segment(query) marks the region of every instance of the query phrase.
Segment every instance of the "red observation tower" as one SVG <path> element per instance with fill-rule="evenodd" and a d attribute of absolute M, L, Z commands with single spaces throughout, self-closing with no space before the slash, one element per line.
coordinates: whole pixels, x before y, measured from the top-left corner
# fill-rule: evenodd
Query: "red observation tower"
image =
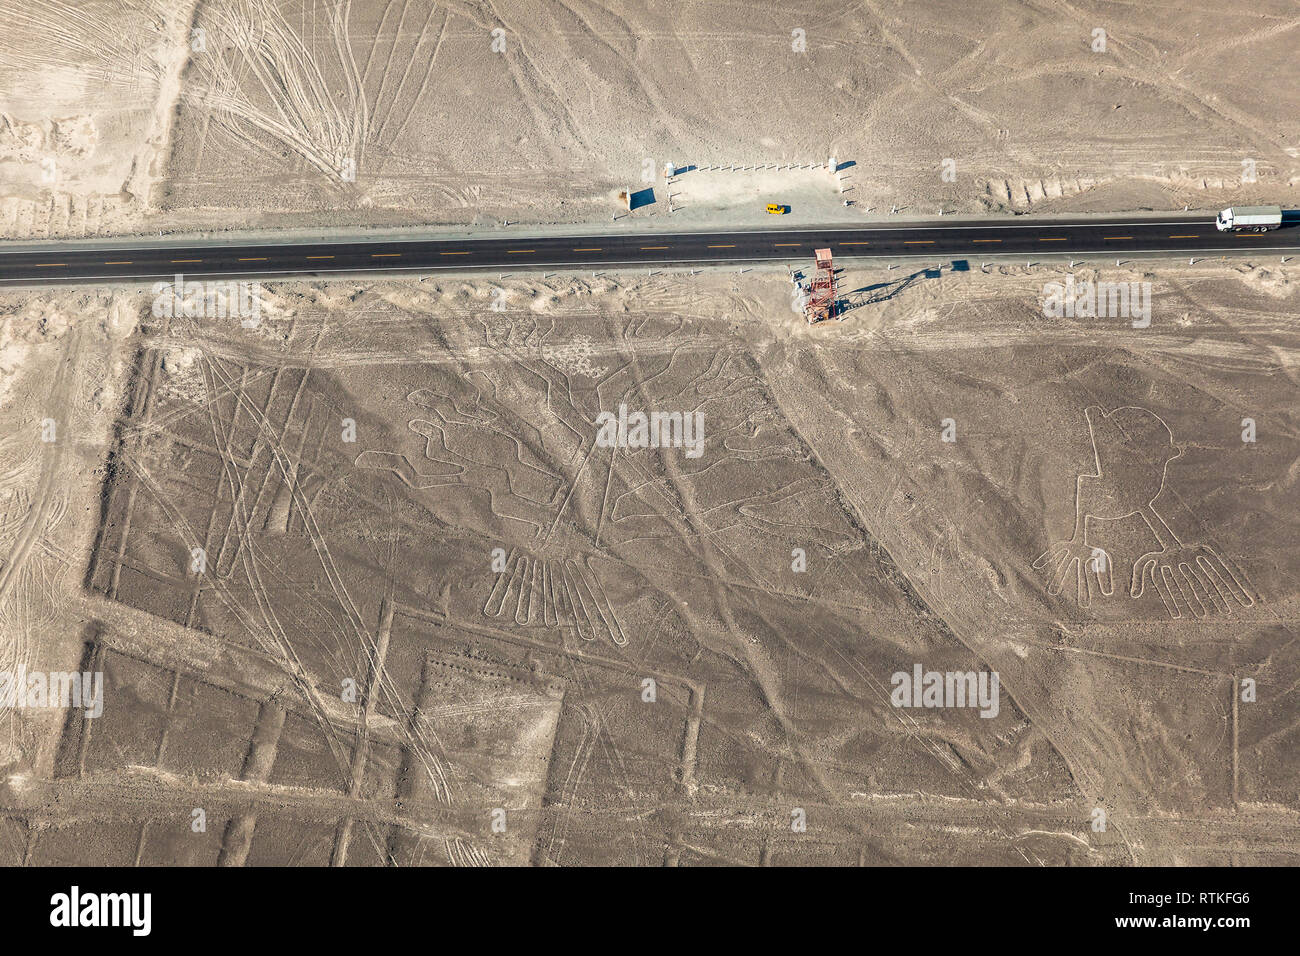
<path fill-rule="evenodd" d="M 816 270 L 811 282 L 810 291 L 805 310 L 808 322 L 811 325 L 836 316 L 836 307 L 835 275 L 831 249 L 815 249 L 816 263 Z"/>

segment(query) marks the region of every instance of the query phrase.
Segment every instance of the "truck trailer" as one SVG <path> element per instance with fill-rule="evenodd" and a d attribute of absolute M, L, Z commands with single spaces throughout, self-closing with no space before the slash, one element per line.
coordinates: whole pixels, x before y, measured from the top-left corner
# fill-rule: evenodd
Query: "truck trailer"
<path fill-rule="evenodd" d="M 1280 206 L 1257 206 L 1255 207 L 1232 207 L 1222 210 L 1216 218 L 1216 228 L 1220 231 L 1232 231 L 1237 232 L 1246 231 L 1263 232 L 1281 227 L 1282 211 Z"/>

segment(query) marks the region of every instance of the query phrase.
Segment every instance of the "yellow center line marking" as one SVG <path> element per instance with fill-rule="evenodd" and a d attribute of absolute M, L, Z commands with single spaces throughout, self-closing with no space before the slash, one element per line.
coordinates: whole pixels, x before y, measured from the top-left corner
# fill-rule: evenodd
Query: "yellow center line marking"
<path fill-rule="evenodd" d="M 707 248 L 735 248 L 735 244 L 721 244 L 719 245 L 708 245 Z"/>
<path fill-rule="evenodd" d="M 335 257 L 331 255 L 322 255 L 318 256 L 311 256 L 305 257 L 310 260 L 315 259 L 331 259 Z"/>
<path fill-rule="evenodd" d="M 1237 233 L 1235 235 L 1236 238 L 1263 238 L 1266 236 L 1263 234 Z"/>
<path fill-rule="evenodd" d="M 384 253 L 380 254 L 371 254 L 371 257 L 400 257 L 402 254 L 392 253 Z"/>
<path fill-rule="evenodd" d="M 1039 237 L 1039 241 L 1067 241 L 1067 237 Z"/>
<path fill-rule="evenodd" d="M 201 259 L 175 259 L 170 261 L 173 263 L 190 263 L 201 262 Z"/>
<path fill-rule="evenodd" d="M 1199 235 L 1171 235 L 1167 238 L 1176 239 L 1199 238 Z"/>
<path fill-rule="evenodd" d="M 971 241 L 974 243 L 999 243 L 1003 240 L 997 239 L 975 239 Z"/>
<path fill-rule="evenodd" d="M 801 243 L 775 243 L 774 246 L 779 247 L 787 247 L 791 246 L 796 247 L 801 246 Z"/>
<path fill-rule="evenodd" d="M 463 251 L 454 251 L 452 252 L 441 252 L 440 255 L 448 256 L 449 255 L 466 255 L 470 253 Z"/>
<path fill-rule="evenodd" d="M 1119 237 L 1103 237 L 1103 240 L 1131 240 L 1134 238 L 1131 236 L 1123 236 Z"/>
<path fill-rule="evenodd" d="M 108 261 L 103 264 L 109 265 L 126 264 L 133 264 L 132 261 Z"/>
<path fill-rule="evenodd" d="M 590 251 L 602 251 L 600 247 L 581 247 L 579 248 L 574 248 L 573 251 L 583 252 Z"/>
<path fill-rule="evenodd" d="M 247 261 L 266 261 L 267 257 L 244 257 L 237 260 L 242 262 Z"/>
<path fill-rule="evenodd" d="M 533 253 L 536 251 L 533 249 L 528 249 L 526 250 L 507 250 L 507 254 L 526 254 Z"/>
<path fill-rule="evenodd" d="M 848 241 L 844 242 L 840 242 L 839 245 L 868 245 L 871 243 L 864 241 Z"/>
<path fill-rule="evenodd" d="M 904 244 L 934 244 L 934 241 L 926 240 L 924 241 L 905 241 Z"/>
<path fill-rule="evenodd" d="M 665 245 L 663 246 L 649 246 L 639 247 L 643 250 L 660 250 L 667 249 L 670 247 Z"/>
<path fill-rule="evenodd" d="M 66 266 L 66 263 L 35 263 L 34 266 L 39 267 L 57 267 Z"/>

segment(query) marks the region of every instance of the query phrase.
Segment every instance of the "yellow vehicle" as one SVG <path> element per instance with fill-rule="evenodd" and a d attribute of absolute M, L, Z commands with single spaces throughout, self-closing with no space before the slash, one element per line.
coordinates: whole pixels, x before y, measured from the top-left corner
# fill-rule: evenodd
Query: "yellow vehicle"
<path fill-rule="evenodd" d="M 766 205 L 766 213 L 773 215 L 783 215 L 788 211 L 788 207 L 781 204 L 772 204 L 770 203 Z"/>

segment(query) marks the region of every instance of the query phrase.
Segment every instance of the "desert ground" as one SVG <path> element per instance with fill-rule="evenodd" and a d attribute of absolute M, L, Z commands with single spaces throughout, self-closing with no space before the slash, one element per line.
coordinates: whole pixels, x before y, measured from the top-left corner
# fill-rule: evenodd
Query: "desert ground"
<path fill-rule="evenodd" d="M 277 285 L 259 327 L 149 316 L 146 292 L 50 292 L 40 311 L 75 316 L 30 343 L 10 383 L 6 478 L 6 630 L 11 651 L 50 667 L 88 659 L 106 675 L 103 717 L 15 721 L 8 737 L 9 862 L 132 863 L 1070 863 L 1294 863 L 1297 792 L 1292 654 L 1296 466 L 1294 290 L 1275 270 L 1182 267 L 1157 278 L 1152 327 L 1138 330 L 1095 318 L 1048 324 L 1036 307 L 1040 276 L 1021 266 L 966 273 L 849 275 L 863 291 L 844 322 L 810 329 L 790 311 L 785 277 L 736 272 L 510 280 L 501 312 L 479 283 L 454 278 Z M 1134 598 L 1128 576 L 1155 544 L 1139 518 L 1113 523 L 1093 540 L 1114 556 L 1116 585 L 1108 597 L 1034 565 L 1075 524 L 1076 481 L 1097 455 L 1115 463 L 1109 481 L 1141 488 L 1186 550 L 1217 556 L 1240 584 L 1223 601 L 1170 607 L 1154 587 Z M 703 412 L 704 453 L 595 446 L 594 415 L 621 402 L 683 405 Z M 911 667 L 997 670 L 1004 692 L 999 713 L 891 708 L 889 677 Z M 1233 706 L 1243 677 L 1259 681 L 1259 702 Z M 1124 419 L 1125 435 L 1107 456 L 1107 416 Z M 52 416 L 65 437 L 42 445 L 39 422 Z M 1241 442 L 1241 418 L 1258 422 L 1257 443 Z M 191 833 L 192 809 L 206 811 L 206 836 Z M 496 807 L 510 820 L 504 835 L 488 828 Z M 194 547 L 209 556 L 203 574 L 191 572 Z M 956 421 L 956 442 L 941 440 L 943 418 Z"/>
<path fill-rule="evenodd" d="M 1298 575 L 1300 285 L 1294 262 L 1248 256 L 1214 261 L 845 265 L 843 320 L 811 327 L 794 311 L 786 267 L 266 281 L 259 322 L 160 315 L 148 285 L 0 289 L 0 668 L 103 673 L 103 713 L 0 709 L 0 862 L 9 865 L 1295 865 L 1300 862 Z M 0 234 L 9 240 L 356 229 L 689 228 L 763 225 L 763 202 L 789 202 L 793 225 L 935 215 L 1106 212 L 1297 202 L 1300 85 L 1258 81 L 1289 68 L 1300 19 L 1286 2 L 1167 7 L 1094 2 L 624 3 L 230 0 L 0 3 Z M 1151 322 L 1044 315 L 1044 283 L 1074 280 L 1151 283 Z M 891 683 L 911 670 L 998 673 L 995 708 L 899 708 Z M 622 405 L 700 415 L 700 447 L 604 447 L 598 419 Z M 657 201 L 627 214 L 617 192 L 648 185 Z M 663 163 L 693 168 L 665 184 Z"/>
<path fill-rule="evenodd" d="M 1004 0 L 842 3 L 723 0 L 659 4 L 406 0 L 147 0 L 82 2 L 3 0 L 0 45 L 0 234 L 11 238 L 283 228 L 609 223 L 621 189 L 641 186 L 648 167 L 658 200 L 632 215 L 644 225 L 762 224 L 764 200 L 789 203 L 793 222 L 860 221 L 894 215 L 1200 208 L 1292 199 L 1300 179 L 1300 86 L 1267 78 L 1289 74 L 1297 27 L 1294 6 L 1284 0 L 1170 6 Z M 839 178 L 771 167 L 825 163 L 829 156 L 854 164 Z M 676 180 L 671 204 L 661 172 L 666 162 L 699 170 Z"/>

